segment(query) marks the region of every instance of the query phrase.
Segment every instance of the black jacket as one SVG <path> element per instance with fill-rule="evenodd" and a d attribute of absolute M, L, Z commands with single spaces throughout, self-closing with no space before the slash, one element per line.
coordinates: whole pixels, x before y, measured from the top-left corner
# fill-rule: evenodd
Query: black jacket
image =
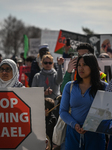
<path fill-rule="evenodd" d="M 35 59 L 32 63 L 31 67 L 31 71 L 29 75 L 29 85 L 31 88 L 33 78 L 36 73 L 40 72 L 40 68 L 36 60 Z"/>
<path fill-rule="evenodd" d="M 46 117 L 46 133 L 49 137 L 50 138 L 51 146 L 52 148 L 52 140 L 53 130 L 55 125 L 57 121 L 57 120 L 53 113 L 52 112 L 49 114 L 50 115 Z"/>

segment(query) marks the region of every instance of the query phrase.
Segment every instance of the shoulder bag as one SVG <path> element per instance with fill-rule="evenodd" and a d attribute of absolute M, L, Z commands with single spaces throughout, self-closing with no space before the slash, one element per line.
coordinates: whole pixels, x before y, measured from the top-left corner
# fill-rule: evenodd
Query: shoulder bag
<path fill-rule="evenodd" d="M 66 131 L 67 124 L 62 120 L 60 116 L 59 116 L 58 120 L 55 126 L 53 131 L 52 142 L 57 145 L 59 146 L 65 141 Z M 70 88 L 70 93 L 71 93 L 73 85 L 73 83 L 72 81 Z"/>

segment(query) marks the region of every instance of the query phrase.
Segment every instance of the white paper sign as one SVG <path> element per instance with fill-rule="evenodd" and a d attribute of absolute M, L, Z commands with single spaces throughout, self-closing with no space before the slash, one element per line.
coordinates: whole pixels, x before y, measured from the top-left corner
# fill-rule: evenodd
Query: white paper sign
<path fill-rule="evenodd" d="M 29 53 L 28 51 L 29 55 L 33 55 L 33 56 L 37 57 L 37 55 L 39 51 L 39 47 L 41 42 L 40 43 L 40 38 L 30 38 L 29 41 L 30 48 L 29 49 Z"/>
<path fill-rule="evenodd" d="M 109 131 L 110 126 L 112 117 L 112 92 L 102 91 L 99 90 L 96 95 L 93 102 L 88 114 L 85 121 L 83 125 L 83 129 L 88 131 L 97 132 L 109 134 L 112 134 L 112 131 Z"/>
<path fill-rule="evenodd" d="M 44 88 L 42 87 L 33 87 L 31 88 L 14 88 L 0 89 L 0 121 L 1 125 L 0 126 L 0 141 L 4 140 L 2 141 L 4 142 L 0 142 L 0 149 L 22 150 L 45 150 L 45 141 L 46 137 L 45 126 L 45 115 L 44 96 Z"/>

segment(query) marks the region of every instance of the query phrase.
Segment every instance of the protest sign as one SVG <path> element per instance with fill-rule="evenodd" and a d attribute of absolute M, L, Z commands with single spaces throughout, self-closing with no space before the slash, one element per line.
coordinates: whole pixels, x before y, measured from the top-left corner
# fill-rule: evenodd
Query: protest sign
<path fill-rule="evenodd" d="M 112 122 L 112 99 L 111 101 L 112 97 L 112 92 L 102 91 L 99 90 L 96 95 L 89 111 L 85 121 L 83 125 L 83 129 L 88 131 L 97 132 L 101 133 L 112 134 L 112 132 L 110 129 L 109 131 L 111 120 Z"/>
<path fill-rule="evenodd" d="M 108 53 L 109 57 L 112 58 L 112 34 L 99 34 L 85 35 L 76 33 L 63 30 L 60 30 L 57 41 L 56 45 L 55 50 L 54 52 L 56 53 L 63 54 L 64 50 L 64 46 L 67 38 L 70 38 L 70 44 L 72 48 L 70 51 L 72 51 L 77 52 L 75 51 L 77 46 L 78 45 L 80 44 L 78 43 L 90 43 L 94 48 L 94 52 L 97 57 L 102 53 Z"/>
<path fill-rule="evenodd" d="M 72 51 L 76 51 L 76 48 L 79 43 L 83 42 L 87 42 L 87 36 L 76 33 L 71 32 L 62 30 L 60 30 L 57 41 L 55 49 L 54 53 L 55 52 L 56 53 L 63 54 L 64 50 L 64 48 L 63 48 L 65 44 L 67 38 L 70 38 L 70 44 L 72 47 L 71 51 L 74 50 Z"/>
<path fill-rule="evenodd" d="M 20 66 L 19 70 L 20 76 L 19 75 L 19 80 L 25 87 L 29 87 L 28 83 L 29 79 L 29 76 L 31 68 L 30 66 Z"/>
<path fill-rule="evenodd" d="M 49 50 L 49 51 L 53 57 L 55 63 L 56 61 L 57 63 L 57 57 L 61 57 L 62 55 L 54 53 L 54 51 L 57 40 L 59 32 L 60 31 L 50 30 L 42 30 L 41 33 L 41 45 L 46 44 L 48 44 Z"/>
<path fill-rule="evenodd" d="M 31 55 L 37 57 L 37 55 L 39 51 L 39 47 L 41 42 L 40 38 L 30 38 L 29 41 L 29 53 L 28 51 L 29 55 Z"/>
<path fill-rule="evenodd" d="M 102 53 L 109 53 L 107 52 L 111 53 L 109 54 L 112 59 L 112 34 L 94 34 L 92 35 L 87 35 L 88 40 L 88 44 L 89 42 L 92 46 L 93 45 L 95 52 L 95 53 L 97 57 Z"/>
<path fill-rule="evenodd" d="M 23 150 L 35 150 L 39 149 L 41 150 L 45 150 L 45 140 L 46 136 L 45 131 L 45 116 L 44 97 L 44 91 L 43 87 L 39 88 L 40 87 L 36 88 L 14 88 L 0 89 L 0 119 L 1 123 L 0 128 L 0 149 L 4 149 Z"/>
<path fill-rule="evenodd" d="M 112 58 L 97 58 L 99 66 L 102 72 L 103 72 L 107 75 L 106 79 L 107 77 L 107 82 L 109 82 L 112 77 Z"/>
<path fill-rule="evenodd" d="M 70 60 L 70 58 L 64 58 L 64 65 L 63 72 L 65 75 L 66 70 L 67 72 L 69 62 Z"/>

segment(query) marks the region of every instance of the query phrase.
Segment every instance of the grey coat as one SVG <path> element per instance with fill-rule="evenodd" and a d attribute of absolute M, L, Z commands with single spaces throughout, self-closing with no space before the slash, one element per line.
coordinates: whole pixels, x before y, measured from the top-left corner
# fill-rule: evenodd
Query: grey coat
<path fill-rule="evenodd" d="M 61 93 L 59 93 L 60 87 L 60 83 L 61 83 L 63 79 L 62 68 L 60 64 L 57 71 L 56 70 L 52 68 L 53 69 L 49 72 L 44 71 L 44 69 L 42 69 L 39 73 L 35 74 L 34 79 L 33 77 L 32 87 L 44 87 L 44 91 L 45 90 L 49 87 L 53 90 L 53 93 L 50 95 L 46 97 L 54 98 L 53 99 Z"/>

